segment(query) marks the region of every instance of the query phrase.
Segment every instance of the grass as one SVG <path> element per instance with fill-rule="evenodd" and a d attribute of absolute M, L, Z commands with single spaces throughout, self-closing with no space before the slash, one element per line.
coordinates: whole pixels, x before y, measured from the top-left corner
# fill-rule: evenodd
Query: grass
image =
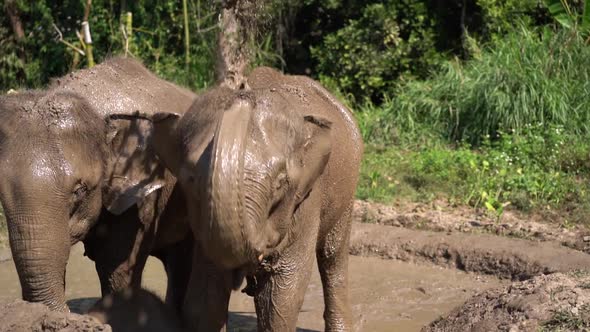
<path fill-rule="evenodd" d="M 587 134 L 590 129 L 590 80 L 590 49 L 581 34 L 572 29 L 554 32 L 548 28 L 541 30 L 532 30 L 520 28 L 480 50 L 472 51 L 472 60 L 465 62 L 455 60 L 447 61 L 430 79 L 410 81 L 386 101 L 381 110 L 380 122 L 370 123 L 362 120 L 372 142 L 395 142 L 401 133 L 438 135 L 450 141 L 467 141 L 478 145 L 487 134 L 493 137 L 500 131 L 520 133 L 525 130 L 527 124 L 560 125 L 577 134 Z M 376 110 L 368 109 L 371 114 Z"/>
<path fill-rule="evenodd" d="M 555 312 L 552 318 L 548 321 L 543 323 L 541 327 L 541 331 L 590 331 L 590 322 L 588 318 L 590 314 L 590 309 L 587 305 L 583 305 L 579 310 L 579 314 L 574 314 L 568 311 L 559 311 Z"/>
<path fill-rule="evenodd" d="M 502 134 L 495 140 L 484 139 L 479 147 L 474 147 L 468 144 L 446 144 L 442 141 L 434 141 L 419 147 L 413 146 L 368 144 L 361 169 L 361 175 L 357 194 L 357 198 L 387 203 L 394 200 L 419 201 L 430 201 L 436 199 L 447 199 L 450 203 L 467 205 L 484 209 L 500 218 L 506 207 L 526 212 L 545 210 L 556 210 L 571 223 L 584 223 L 590 215 L 590 162 L 587 155 L 590 150 L 590 139 L 584 136 L 569 134 L 561 126 L 549 129 L 543 126 L 532 125 L 519 134 Z"/>
<path fill-rule="evenodd" d="M 485 209 L 499 218 L 506 208 L 529 212 L 555 210 L 568 225 L 588 222 L 590 214 L 590 48 L 575 29 L 555 32 L 547 29 L 540 31 L 518 29 L 482 50 L 476 49 L 468 62 L 451 60 L 428 80 L 410 82 L 379 106 L 368 104 L 357 107 L 356 115 L 366 146 L 357 198 L 388 203 L 393 200 L 424 201 L 447 199 L 453 204 L 463 204 Z"/>

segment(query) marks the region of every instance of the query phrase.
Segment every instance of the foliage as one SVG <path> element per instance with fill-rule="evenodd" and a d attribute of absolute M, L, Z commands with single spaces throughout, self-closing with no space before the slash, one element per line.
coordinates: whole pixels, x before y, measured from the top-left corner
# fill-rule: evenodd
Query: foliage
<path fill-rule="evenodd" d="M 577 27 L 587 36 L 590 32 L 590 1 L 560 0 L 545 0 L 545 2 L 549 11 L 555 20 L 560 23 L 564 27 L 570 29 Z M 581 10 L 577 7 L 582 7 L 580 2 L 584 2 L 583 6 Z"/>
<path fill-rule="evenodd" d="M 4 216 L 4 212 L 1 208 L 0 211 L 0 249 L 1 249 L 8 246 L 8 241 L 7 232 L 8 232 L 5 215 Z"/>
<path fill-rule="evenodd" d="M 350 20 L 346 26 L 334 33 L 326 35 L 321 46 L 311 48 L 311 53 L 318 63 L 316 69 L 324 75 L 335 79 L 340 90 L 358 100 L 367 97 L 379 100 L 384 92 L 391 91 L 402 80 L 408 80 L 414 77 L 425 77 L 428 70 L 437 60 L 435 55 L 433 24 L 427 13 L 426 6 L 414 1 L 404 0 L 371 4 L 363 8 L 361 18 Z"/>
<path fill-rule="evenodd" d="M 216 9 L 206 1 L 188 1 L 193 34 L 190 46 L 192 55 L 188 73 L 185 69 L 184 62 L 182 4 L 176 1 L 147 0 L 140 2 L 132 2 L 108 0 L 93 1 L 89 19 L 93 39 L 95 60 L 99 62 L 114 54 L 124 53 L 125 41 L 120 26 L 127 10 L 133 14 L 133 30 L 129 37 L 131 44 L 129 48 L 130 55 L 140 59 L 160 76 L 196 89 L 209 85 L 213 78 L 213 65 L 216 36 L 216 29 L 210 29 L 216 25 L 216 18 L 209 12 Z M 58 2 L 42 0 L 32 2 L 21 0 L 16 0 L 26 35 L 25 39 L 19 46 L 12 34 L 8 17 L 2 16 L 0 28 L 0 40 L 4 47 L 0 47 L 0 90 L 22 87 L 40 87 L 47 83 L 51 77 L 60 76 L 71 70 L 85 66 L 85 62 L 76 60 L 75 52 L 57 41 L 57 33 L 53 26 L 54 23 L 61 31 L 65 40 L 73 44 L 80 44 L 75 32 L 80 29 L 80 21 L 83 15 L 85 1 L 75 0 L 67 0 Z"/>
<path fill-rule="evenodd" d="M 573 30 L 554 33 L 550 30 L 535 31 L 522 28 L 495 42 L 477 57 L 465 63 L 450 61 L 444 64 L 441 71 L 428 80 L 409 82 L 398 94 L 383 106 L 388 110 L 387 120 L 406 131 L 418 130 L 421 124 L 428 124 L 435 133 L 443 133 L 444 137 L 451 140 L 467 140 L 478 144 L 485 135 L 496 137 L 500 131 L 520 133 L 526 124 L 537 123 L 544 125 L 561 125 L 573 133 L 585 134 L 589 132 L 590 101 L 587 97 L 590 93 L 590 50 L 579 33 Z M 395 134 L 390 129 L 379 133 L 381 141 L 390 141 Z"/>
<path fill-rule="evenodd" d="M 513 29 L 515 21 L 528 26 L 535 26 L 546 22 L 547 18 L 546 11 L 539 0 L 476 0 L 477 4 L 482 10 L 483 22 L 482 33 L 484 37 L 491 39 L 502 38 L 502 36 Z"/>
<path fill-rule="evenodd" d="M 434 141 L 422 148 L 399 146 L 380 148 L 369 145 L 362 167 L 361 178 L 357 196 L 361 198 L 387 202 L 395 198 L 426 201 L 438 198 L 445 198 L 455 203 L 468 205 L 486 210 L 499 217 L 506 206 L 524 211 L 554 209 L 569 210 L 579 223 L 588 213 L 588 195 L 590 187 L 590 165 L 587 154 L 590 147 L 588 138 L 570 134 L 558 126 L 548 129 L 537 124 L 531 124 L 520 134 L 502 134 L 499 139 L 492 141 L 487 138 L 478 150 L 465 143 L 455 147 Z"/>

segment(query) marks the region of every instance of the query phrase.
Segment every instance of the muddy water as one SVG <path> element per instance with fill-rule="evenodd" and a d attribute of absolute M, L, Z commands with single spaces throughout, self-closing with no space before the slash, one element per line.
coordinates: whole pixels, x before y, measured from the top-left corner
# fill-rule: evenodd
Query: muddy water
<path fill-rule="evenodd" d="M 501 285 L 498 280 L 452 270 L 429 266 L 423 266 L 371 258 L 351 257 L 349 273 L 351 277 L 350 294 L 357 329 L 361 331 L 418 331 L 422 326 L 455 307 L 479 291 Z M 99 284 L 92 262 L 82 256 L 83 248 L 79 244 L 73 248 L 68 265 L 66 280 L 69 303 L 74 311 L 83 310 L 93 303 L 100 294 Z M 318 273 L 314 271 L 297 324 L 301 331 L 323 331 L 322 313 L 323 309 L 322 289 Z M 235 292 L 230 303 L 230 331 L 255 331 L 255 317 L 252 299 L 239 292 Z M 0 262 L 0 300 L 20 298 L 20 287 L 12 261 Z M 155 259 L 150 259 L 147 264 L 143 282 L 144 286 L 163 296 L 165 291 L 165 277 L 161 263 Z"/>

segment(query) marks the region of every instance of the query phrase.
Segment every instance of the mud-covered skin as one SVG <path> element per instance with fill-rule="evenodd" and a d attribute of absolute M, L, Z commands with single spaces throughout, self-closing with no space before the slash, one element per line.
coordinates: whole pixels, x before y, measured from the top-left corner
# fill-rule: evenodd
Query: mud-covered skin
<path fill-rule="evenodd" d="M 316 82 L 306 77 L 283 75 L 269 68 L 259 68 L 252 72 L 244 89 L 237 91 L 221 88 L 215 88 L 199 96 L 186 116 L 171 115 L 154 117 L 155 138 L 177 149 L 156 148 L 165 164 L 173 171 L 186 194 L 192 230 L 199 243 L 194 253 L 193 269 L 201 264 L 200 275 L 192 274 L 184 309 L 185 319 L 193 329 L 211 331 L 223 329 L 227 315 L 227 303 L 231 286 L 239 283 L 241 275 L 249 275 L 249 281 L 256 280 L 256 286 L 248 289 L 254 293 L 260 331 L 293 331 L 316 255 L 322 279 L 326 307 L 324 315 L 327 331 L 349 331 L 352 326 L 347 290 L 348 247 L 353 199 L 363 147 L 357 126 L 350 112 Z"/>
<path fill-rule="evenodd" d="M 88 255 L 94 259 L 104 292 L 139 283 L 147 255 L 153 251 L 166 252 L 158 245 L 182 240 L 188 225 L 161 228 L 160 220 L 167 218 L 182 222 L 183 208 L 165 209 L 173 192 L 176 180 L 158 161 L 149 143 L 151 130 L 149 124 L 132 121 L 105 121 L 108 115 L 114 113 L 131 114 L 137 112 L 150 113 L 174 110 L 181 113 L 188 109 L 195 96 L 190 92 L 159 79 L 134 60 L 115 58 L 93 68 L 70 74 L 53 82 L 47 90 L 26 92 L 0 97 L 0 199 L 7 217 L 11 248 L 22 286 L 24 299 L 46 304 L 54 310 L 68 310 L 65 301 L 65 269 L 71 245 L 85 239 Z"/>

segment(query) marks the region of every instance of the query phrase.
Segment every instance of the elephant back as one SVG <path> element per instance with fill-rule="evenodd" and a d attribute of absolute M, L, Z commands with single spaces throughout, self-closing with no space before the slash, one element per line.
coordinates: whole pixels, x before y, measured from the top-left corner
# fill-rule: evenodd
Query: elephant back
<path fill-rule="evenodd" d="M 114 57 L 92 68 L 77 71 L 60 78 L 53 80 L 49 88 L 51 90 L 72 91 L 84 96 L 100 116 L 107 116 L 111 114 L 131 114 L 137 111 L 148 114 L 153 114 L 159 112 L 169 112 L 184 113 L 189 109 L 196 95 L 188 90 L 161 79 L 147 69 L 138 61 L 130 58 Z"/>

